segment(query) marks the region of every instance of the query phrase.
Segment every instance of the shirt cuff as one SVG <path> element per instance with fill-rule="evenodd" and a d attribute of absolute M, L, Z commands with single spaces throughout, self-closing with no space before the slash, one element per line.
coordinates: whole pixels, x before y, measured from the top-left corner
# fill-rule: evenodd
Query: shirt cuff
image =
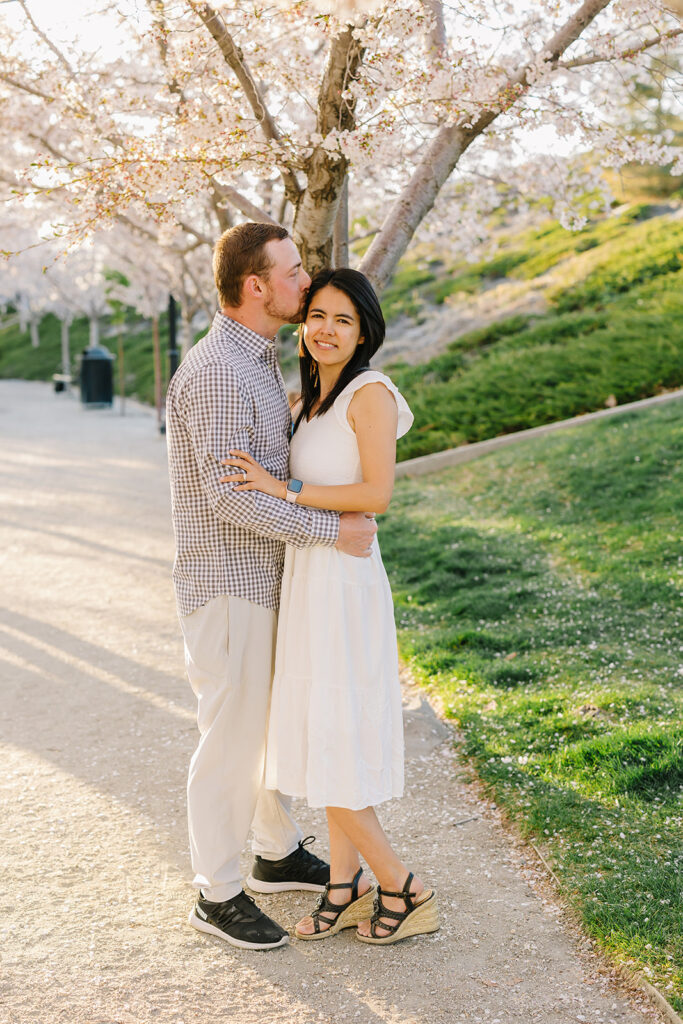
<path fill-rule="evenodd" d="M 339 513 L 325 510 L 310 509 L 311 517 L 311 539 L 313 544 L 321 544 L 325 546 L 335 546 L 337 542 L 339 534 L 339 527 L 340 517 Z"/>

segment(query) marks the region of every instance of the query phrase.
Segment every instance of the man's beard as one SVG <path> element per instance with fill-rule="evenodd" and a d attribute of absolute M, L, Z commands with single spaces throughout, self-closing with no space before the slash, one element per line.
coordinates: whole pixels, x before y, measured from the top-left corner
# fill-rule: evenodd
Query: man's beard
<path fill-rule="evenodd" d="M 301 323 L 303 319 L 303 312 L 305 296 L 302 296 L 298 307 L 295 311 L 281 304 L 275 299 L 270 285 L 266 283 L 267 292 L 264 307 L 265 312 L 274 319 L 280 320 L 284 323 L 295 324 Z"/>

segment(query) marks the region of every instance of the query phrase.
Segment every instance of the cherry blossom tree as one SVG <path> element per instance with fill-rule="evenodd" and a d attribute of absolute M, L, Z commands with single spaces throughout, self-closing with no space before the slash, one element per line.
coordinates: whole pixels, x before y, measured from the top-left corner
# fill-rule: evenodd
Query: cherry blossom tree
<path fill-rule="evenodd" d="M 473 246 L 490 211 L 516 194 L 528 199 L 549 194 L 568 227 L 580 224 L 577 196 L 602 185 L 598 174 L 566 156 L 569 150 L 591 154 L 596 165 L 620 166 L 633 160 L 670 165 L 680 174 L 682 158 L 664 139 L 636 139 L 625 134 L 615 116 L 628 78 L 652 52 L 666 53 L 683 31 L 674 9 L 679 0 L 529 0 L 523 4 L 502 0 L 396 0 L 380 2 L 205 3 L 198 0 L 148 0 L 144 19 L 126 18 L 127 48 L 109 62 L 57 45 L 32 18 L 28 0 L 18 0 L 35 46 L 30 53 L 8 38 L 0 59 L 0 103 L 12 141 L 13 168 L 0 174 L 18 200 L 29 195 L 60 197 L 56 230 L 73 241 L 125 221 L 154 226 L 159 246 L 184 248 L 185 278 L 190 284 L 197 260 L 219 231 L 240 217 L 288 223 L 309 270 L 348 259 L 348 225 L 362 213 L 372 240 L 359 265 L 380 289 L 385 285 L 413 237 L 431 223 Z"/>

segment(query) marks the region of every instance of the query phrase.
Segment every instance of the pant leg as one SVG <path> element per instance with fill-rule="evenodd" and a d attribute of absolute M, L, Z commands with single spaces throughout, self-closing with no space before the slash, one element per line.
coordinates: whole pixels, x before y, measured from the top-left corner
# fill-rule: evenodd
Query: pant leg
<path fill-rule="evenodd" d="M 288 805 L 277 793 L 265 791 L 262 786 L 269 700 L 274 664 L 276 614 L 270 610 L 235 597 L 221 595 L 181 620 L 188 676 L 198 701 L 197 716 L 200 740 L 191 761 L 188 782 L 188 818 L 194 881 L 209 899 L 220 901 L 231 898 L 242 889 L 239 859 L 253 820 L 256 849 L 276 860 L 294 850 L 302 835 L 290 815 Z"/>

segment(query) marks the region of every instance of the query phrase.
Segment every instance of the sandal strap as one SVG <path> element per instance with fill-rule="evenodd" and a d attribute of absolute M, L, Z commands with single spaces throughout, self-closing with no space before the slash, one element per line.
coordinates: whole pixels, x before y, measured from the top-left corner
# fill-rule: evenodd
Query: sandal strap
<path fill-rule="evenodd" d="M 387 933 L 384 937 L 394 934 L 401 924 L 415 908 L 412 897 L 418 894 L 410 891 L 410 885 L 414 877 L 412 871 L 408 876 L 401 892 L 393 892 L 385 890 L 378 886 L 374 904 L 374 910 L 371 920 L 371 933 L 374 938 L 378 938 L 376 931 L 377 926 L 381 928 Z M 382 895 L 405 900 L 406 911 L 396 911 L 386 908 L 382 900 Z M 388 918 L 397 923 L 385 923 L 379 918 Z"/>
<path fill-rule="evenodd" d="M 326 892 L 335 889 L 342 889 L 351 888 L 351 900 L 348 902 L 354 902 L 358 897 L 358 884 L 362 874 L 363 869 L 360 868 L 350 883 L 326 883 Z"/>
<path fill-rule="evenodd" d="M 407 878 L 402 891 L 396 892 L 385 890 L 378 886 L 378 894 L 379 898 L 383 895 L 395 898 L 400 898 L 404 900 L 407 908 L 407 913 L 411 912 L 415 906 L 412 897 L 417 896 L 417 892 L 410 892 L 410 885 L 415 875 L 411 872 Z"/>
<path fill-rule="evenodd" d="M 371 928 L 371 934 L 373 938 L 384 938 L 394 934 L 397 930 L 401 922 L 394 924 L 386 924 L 372 917 L 370 926 Z M 378 926 L 386 932 L 383 936 L 378 936 L 376 930 Z"/>
<path fill-rule="evenodd" d="M 319 920 L 330 927 L 334 925 L 340 913 L 358 899 L 358 885 L 362 872 L 362 867 L 354 877 L 351 883 L 326 883 L 325 893 L 321 893 L 314 909 L 311 913 L 316 933 L 321 932 Z M 341 904 L 332 903 L 329 899 L 328 892 L 333 889 L 344 889 L 351 888 L 352 892 L 351 899 L 345 903 Z M 330 918 L 331 913 L 334 917 Z"/>

